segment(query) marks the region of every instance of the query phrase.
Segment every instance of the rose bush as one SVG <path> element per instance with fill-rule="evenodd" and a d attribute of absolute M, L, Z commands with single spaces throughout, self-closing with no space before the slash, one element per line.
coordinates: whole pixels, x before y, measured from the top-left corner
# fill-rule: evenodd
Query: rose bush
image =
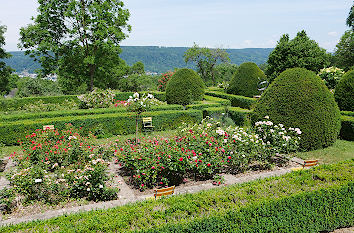
<path fill-rule="evenodd" d="M 97 88 L 95 88 L 92 92 L 78 96 L 78 99 L 81 101 L 80 108 L 105 108 L 110 107 L 114 103 L 114 99 L 115 95 L 112 90 L 109 89 L 105 90 L 101 90 Z"/>
<path fill-rule="evenodd" d="M 183 127 L 175 138 L 157 138 L 149 139 L 143 138 L 138 147 L 129 141 L 122 144 L 118 143 L 113 144 L 114 153 L 117 157 L 117 161 L 130 173 L 132 183 L 141 190 L 155 186 L 162 186 L 181 183 L 185 178 L 200 179 L 209 179 L 221 172 L 238 172 L 243 171 L 253 164 L 257 164 L 266 167 L 275 162 L 274 158 L 275 154 L 295 152 L 299 146 L 299 136 L 301 133 L 300 129 L 286 129 L 281 125 L 274 125 L 270 120 L 257 122 L 255 129 L 245 129 L 238 127 L 221 128 L 219 123 L 209 119 L 205 119 L 199 124 L 189 127 Z"/>
<path fill-rule="evenodd" d="M 19 142 L 24 154 L 12 154 L 11 157 L 17 164 L 17 170 L 8 177 L 15 190 L 20 194 L 24 195 L 27 201 L 32 200 L 42 200 L 46 202 L 53 203 L 70 198 L 86 198 L 89 200 L 109 200 L 115 198 L 117 190 L 107 186 L 106 182 L 109 178 L 106 171 L 108 163 L 103 158 L 102 154 L 98 153 L 98 149 L 90 144 L 87 137 L 81 136 L 80 131 L 68 124 L 66 129 L 62 130 L 37 130 L 27 136 Z"/>
<path fill-rule="evenodd" d="M 341 69 L 336 67 L 331 67 L 327 68 L 321 69 L 318 75 L 324 82 L 325 84 L 330 90 L 335 89 L 336 86 L 339 82 L 341 78 L 344 74 L 345 73 L 344 70 Z"/>
<path fill-rule="evenodd" d="M 166 87 L 167 83 L 173 75 L 176 72 L 172 72 L 170 71 L 165 73 L 164 73 L 160 76 L 162 77 L 158 80 L 159 86 L 158 84 L 157 90 L 162 92 L 166 91 Z"/>

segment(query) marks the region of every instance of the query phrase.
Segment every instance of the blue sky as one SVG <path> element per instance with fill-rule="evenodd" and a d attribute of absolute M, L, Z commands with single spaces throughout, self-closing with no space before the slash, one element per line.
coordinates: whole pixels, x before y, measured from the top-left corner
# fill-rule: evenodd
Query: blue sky
<path fill-rule="evenodd" d="M 318 42 L 320 46 L 332 52 L 343 33 L 347 28 L 345 21 L 353 1 L 349 0 L 147 0 L 123 0 L 131 15 L 129 22 L 132 26 L 132 31 L 129 36 L 121 45 L 133 45 L 140 46 L 144 45 L 171 46 L 175 47 L 180 46 L 191 47 L 195 41 L 200 46 L 231 48 L 256 48 L 261 47 L 265 48 L 274 47 L 282 34 L 288 33 L 292 39 L 298 31 L 305 29 L 310 37 Z M 0 11 L 0 24 L 8 26 L 5 49 L 9 51 L 16 51 L 19 35 L 19 28 L 31 23 L 30 16 L 36 16 L 37 0 L 2 0 Z"/>

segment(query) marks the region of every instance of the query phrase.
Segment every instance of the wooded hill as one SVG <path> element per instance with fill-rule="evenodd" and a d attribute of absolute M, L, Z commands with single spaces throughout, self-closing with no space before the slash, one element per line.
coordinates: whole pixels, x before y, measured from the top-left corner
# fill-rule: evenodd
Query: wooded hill
<path fill-rule="evenodd" d="M 142 61 L 145 65 L 145 70 L 153 72 L 162 73 L 175 68 L 186 67 L 183 56 L 188 47 L 169 47 L 147 46 L 122 46 L 122 52 L 119 56 L 126 61 L 128 65 L 131 65 L 138 61 Z M 231 63 L 238 64 L 249 61 L 259 64 L 265 63 L 269 54 L 274 48 L 247 48 L 245 49 L 229 49 L 225 50 L 230 54 Z M 35 69 L 41 68 L 39 64 L 35 62 L 29 56 L 25 56 L 23 51 L 17 51 L 15 52 L 9 52 L 12 54 L 12 58 L 6 59 L 6 63 L 18 72 L 26 70 L 30 73 L 34 73 Z M 190 63 L 188 67 L 192 68 L 193 67 Z"/>

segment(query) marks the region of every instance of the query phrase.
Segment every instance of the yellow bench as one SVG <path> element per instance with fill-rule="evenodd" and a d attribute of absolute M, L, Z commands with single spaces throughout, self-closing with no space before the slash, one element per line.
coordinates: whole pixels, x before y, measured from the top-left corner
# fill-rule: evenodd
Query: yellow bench
<path fill-rule="evenodd" d="M 152 117 L 147 117 L 142 119 L 143 123 L 143 129 L 148 130 L 146 129 L 150 130 L 153 130 L 154 126 L 152 124 Z"/>

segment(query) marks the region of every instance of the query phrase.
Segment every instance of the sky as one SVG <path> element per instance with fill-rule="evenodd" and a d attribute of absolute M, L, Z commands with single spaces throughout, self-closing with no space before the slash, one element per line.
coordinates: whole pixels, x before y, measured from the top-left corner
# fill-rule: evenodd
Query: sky
<path fill-rule="evenodd" d="M 345 23 L 350 8 L 353 3 L 353 0 L 123 0 L 125 7 L 131 12 L 129 23 L 132 27 L 132 31 L 127 39 L 121 42 L 121 45 L 132 46 L 156 46 L 179 47 L 192 47 L 194 42 L 200 46 L 215 48 L 274 48 L 281 35 L 288 33 L 292 39 L 298 31 L 305 30 L 310 38 L 318 42 L 320 46 L 328 51 L 332 52 L 344 31 L 349 29 Z M 5 34 L 6 44 L 4 48 L 8 51 L 18 51 L 19 29 L 31 23 L 31 17 L 37 15 L 38 0 L 0 0 L 0 24 L 8 26 Z"/>

